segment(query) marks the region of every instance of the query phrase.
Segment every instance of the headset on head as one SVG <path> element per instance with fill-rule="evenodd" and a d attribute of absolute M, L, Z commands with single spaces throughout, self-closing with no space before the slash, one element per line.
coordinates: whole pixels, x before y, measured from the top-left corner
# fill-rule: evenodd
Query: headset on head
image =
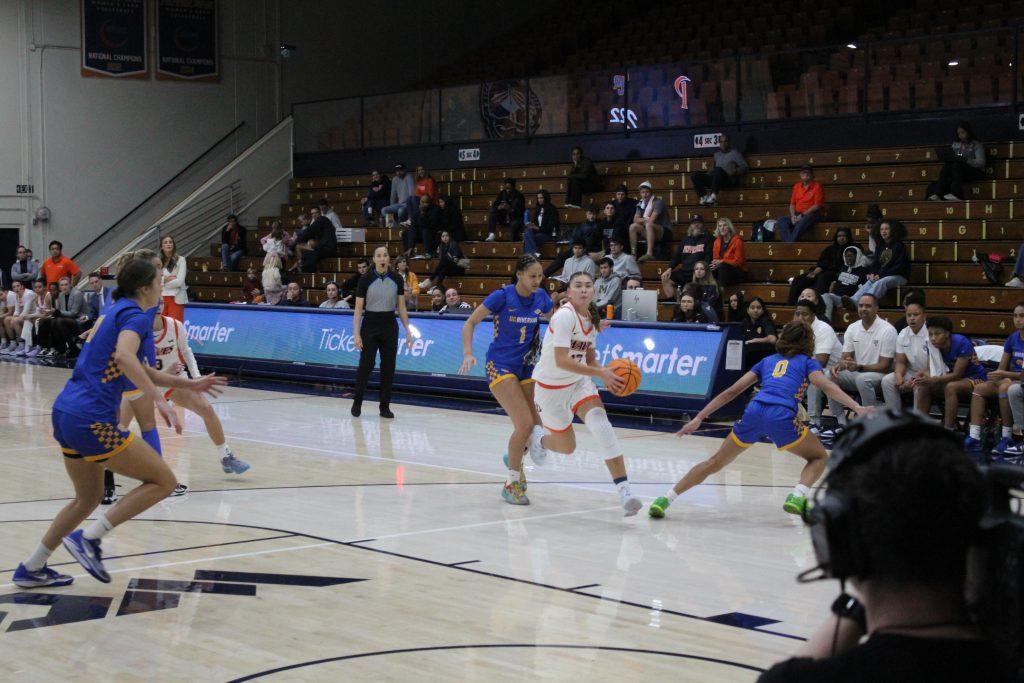
<path fill-rule="evenodd" d="M 833 578 L 844 580 L 850 577 L 864 577 L 870 571 L 863 542 L 860 536 L 857 503 L 849 495 L 828 485 L 836 472 L 850 468 L 850 463 L 863 462 L 871 457 L 887 442 L 897 441 L 906 437 L 940 439 L 959 449 L 962 445 L 956 436 L 937 422 L 916 411 L 899 412 L 887 409 L 874 412 L 850 424 L 834 443 L 826 476 L 815 496 L 813 503 L 804 514 L 804 521 L 810 528 L 812 542 L 818 565 L 800 574 L 797 580 L 804 582 Z"/>

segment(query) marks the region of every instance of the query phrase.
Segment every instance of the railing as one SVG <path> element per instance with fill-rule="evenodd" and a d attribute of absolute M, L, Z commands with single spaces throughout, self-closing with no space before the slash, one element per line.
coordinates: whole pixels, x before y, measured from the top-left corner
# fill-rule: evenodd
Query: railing
<path fill-rule="evenodd" d="M 1019 109 L 1023 90 L 1021 82 L 1022 25 L 976 31 L 884 39 L 814 48 L 626 67 L 526 78 L 517 78 L 400 93 L 294 103 L 296 151 L 353 150 L 410 145 L 452 144 L 553 135 L 601 133 L 700 127 L 816 117 L 858 116 L 871 117 L 887 112 L 932 112 L 953 109 L 1000 107 Z"/>

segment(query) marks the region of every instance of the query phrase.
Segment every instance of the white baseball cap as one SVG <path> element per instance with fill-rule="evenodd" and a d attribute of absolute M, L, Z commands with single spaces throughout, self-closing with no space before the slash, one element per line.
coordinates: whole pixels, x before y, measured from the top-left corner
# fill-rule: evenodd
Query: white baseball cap
<path fill-rule="evenodd" d="M 639 186 L 639 188 L 646 188 L 650 190 L 653 190 L 652 184 L 648 181 L 643 181 Z"/>

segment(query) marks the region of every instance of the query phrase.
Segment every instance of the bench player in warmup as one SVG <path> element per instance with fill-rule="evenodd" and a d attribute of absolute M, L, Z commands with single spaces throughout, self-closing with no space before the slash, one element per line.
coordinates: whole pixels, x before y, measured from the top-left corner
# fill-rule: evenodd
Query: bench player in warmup
<path fill-rule="evenodd" d="M 618 489 L 625 516 L 633 516 L 642 508 L 642 502 L 631 493 L 622 452 L 593 379 L 600 376 L 608 390 L 621 393 L 626 382 L 612 368 L 598 365 L 595 346 L 601 320 L 594 304 L 594 278 L 586 272 L 577 272 L 570 277 L 566 294 L 568 303 L 553 314 L 542 343 L 540 358 L 532 374 L 536 383 L 535 400 L 541 421 L 547 433 L 542 437 L 540 445 L 548 451 L 570 454 L 575 450 L 576 442 L 573 426 L 573 415 L 579 416 L 597 441 L 599 454 L 603 459 Z"/>
<path fill-rule="evenodd" d="M 783 509 L 790 514 L 803 514 L 810 488 L 820 477 L 826 466 L 827 452 L 816 435 L 798 422 L 798 409 L 807 385 L 811 384 L 860 416 L 869 411 L 843 392 L 841 388 L 826 377 L 819 362 L 813 358 L 814 338 L 812 328 L 800 321 L 794 321 L 784 326 L 776 344 L 777 353 L 764 358 L 730 387 L 717 396 L 675 435 L 693 435 L 705 419 L 759 382 L 762 388 L 746 407 L 740 420 L 735 423 L 731 432 L 713 456 L 695 466 L 663 496 L 656 499 L 649 508 L 650 518 L 662 518 L 676 497 L 701 483 L 709 476 L 721 470 L 748 448 L 765 436 L 769 437 L 779 450 L 789 451 L 806 460 L 799 482 L 785 500 Z"/>

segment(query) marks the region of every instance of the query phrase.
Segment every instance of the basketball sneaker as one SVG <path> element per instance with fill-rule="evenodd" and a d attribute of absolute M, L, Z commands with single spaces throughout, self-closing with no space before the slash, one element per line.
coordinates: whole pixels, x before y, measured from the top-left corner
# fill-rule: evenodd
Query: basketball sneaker
<path fill-rule="evenodd" d="M 527 480 L 525 474 L 524 468 L 521 466 L 519 470 L 519 484 L 521 485 L 523 492 L 527 491 L 528 487 Z M 510 469 L 509 464 L 509 457 L 507 453 L 503 455 L 503 463 L 506 469 Z"/>
<path fill-rule="evenodd" d="M 806 497 L 791 493 L 787 496 L 782 509 L 789 514 L 800 515 L 804 513 L 807 507 L 807 502 Z"/>
<path fill-rule="evenodd" d="M 670 502 L 667 497 L 662 496 L 655 499 L 651 504 L 649 508 L 649 517 L 658 519 L 666 517 L 665 516 L 666 511 L 670 504 Z"/>
<path fill-rule="evenodd" d="M 226 473 L 242 474 L 252 467 L 247 463 L 230 454 L 221 459 L 222 470 Z"/>
<path fill-rule="evenodd" d="M 177 483 L 174 490 L 170 495 L 172 497 L 177 497 L 185 495 L 189 489 L 187 485 L 181 483 Z"/>
<path fill-rule="evenodd" d="M 549 455 L 542 444 L 542 439 L 545 435 L 545 431 L 543 427 L 539 425 L 535 425 L 532 432 L 529 448 L 530 459 L 539 467 L 543 465 Z"/>
<path fill-rule="evenodd" d="M 118 500 L 118 496 L 113 488 L 105 488 L 104 491 L 103 497 L 101 501 L 101 505 L 111 505 Z"/>
<path fill-rule="evenodd" d="M 1014 443 L 1011 437 L 1002 437 L 996 445 L 992 451 L 1001 455 L 1006 453 L 1008 448 Z"/>
<path fill-rule="evenodd" d="M 511 483 L 506 483 L 503 488 L 502 492 L 502 496 L 505 501 L 513 505 L 529 505 L 530 503 L 527 497 L 524 489 L 520 482 L 516 481 Z"/>
<path fill-rule="evenodd" d="M 642 502 L 634 496 L 630 495 L 622 497 L 622 506 L 624 511 L 623 516 L 626 517 L 631 517 L 636 515 L 642 508 Z"/>
<path fill-rule="evenodd" d="M 1006 456 L 1019 456 L 1024 455 L 1024 442 L 1015 442 L 1011 440 L 1003 452 Z"/>
<path fill-rule="evenodd" d="M 965 438 L 963 445 L 964 450 L 969 453 L 980 453 L 983 449 L 983 443 L 979 440 L 969 436 Z"/>
<path fill-rule="evenodd" d="M 84 537 L 83 530 L 79 529 L 67 536 L 62 541 L 63 545 L 76 560 L 85 568 L 87 572 L 99 581 L 105 583 L 109 583 L 111 579 L 102 562 L 101 544 L 99 540 L 88 539 Z"/>
<path fill-rule="evenodd" d="M 22 588 L 55 587 L 66 586 L 72 584 L 75 579 L 71 576 L 61 574 L 46 566 L 36 571 L 29 571 L 22 562 L 17 568 L 13 575 L 12 580 L 15 585 Z"/>

